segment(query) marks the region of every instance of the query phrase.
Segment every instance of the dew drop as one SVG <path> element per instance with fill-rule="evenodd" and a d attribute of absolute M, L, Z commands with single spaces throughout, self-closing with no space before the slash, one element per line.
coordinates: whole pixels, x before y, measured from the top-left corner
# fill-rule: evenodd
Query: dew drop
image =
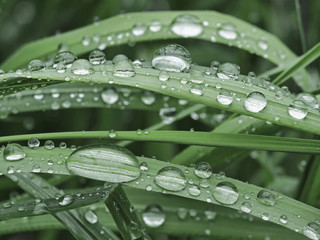
<path fill-rule="evenodd" d="M 176 44 L 170 44 L 161 47 L 155 52 L 152 61 L 152 66 L 157 69 L 167 71 L 180 72 L 184 70 L 185 69 L 189 69 L 192 60 L 190 54 L 187 49 L 180 45 Z"/>
<path fill-rule="evenodd" d="M 224 105 L 230 105 L 233 101 L 233 95 L 228 91 L 223 90 L 222 92 L 221 90 L 217 96 L 217 98 L 218 102 Z"/>
<path fill-rule="evenodd" d="M 191 185 L 188 190 L 189 194 L 193 196 L 199 196 L 201 193 L 199 186 L 195 185 Z"/>
<path fill-rule="evenodd" d="M 73 197 L 74 196 L 67 194 L 63 196 L 58 199 L 59 205 L 62 206 L 66 206 L 72 203 L 73 201 Z"/>
<path fill-rule="evenodd" d="M 28 68 L 31 71 L 37 71 L 45 69 L 45 64 L 40 60 L 33 60 L 29 63 Z"/>
<path fill-rule="evenodd" d="M 106 60 L 106 56 L 105 55 L 102 51 L 98 50 L 95 50 L 91 52 L 89 56 L 89 60 L 91 64 L 95 65 L 99 65 L 103 64 Z"/>
<path fill-rule="evenodd" d="M 147 30 L 147 28 L 145 24 L 141 22 L 139 22 L 135 24 L 132 29 L 132 34 L 135 36 L 141 36 L 145 34 Z"/>
<path fill-rule="evenodd" d="M 144 91 L 142 94 L 140 100 L 141 98 L 142 103 L 144 103 L 146 105 L 151 105 L 156 101 L 156 97 L 155 94 L 149 91 Z"/>
<path fill-rule="evenodd" d="M 115 183 L 128 182 L 132 181 L 138 178 L 140 174 L 139 162 L 137 158 L 133 153 L 126 149 L 122 147 L 112 144 L 104 144 L 102 145 L 90 145 L 79 148 L 70 155 L 66 161 L 67 167 L 69 171 L 73 174 L 81 176 L 92 179 Z"/>
<path fill-rule="evenodd" d="M 263 213 L 261 217 L 263 219 L 261 220 L 268 221 L 269 221 L 270 217 L 271 216 L 267 213 Z"/>
<path fill-rule="evenodd" d="M 252 204 L 248 202 L 243 202 L 240 207 L 241 211 L 245 212 L 246 213 L 250 213 L 252 210 Z"/>
<path fill-rule="evenodd" d="M 119 100 L 119 96 L 115 89 L 110 87 L 111 88 L 107 88 L 101 92 L 101 97 L 104 103 L 105 102 L 106 104 L 110 104 L 110 105 L 115 103 Z"/>
<path fill-rule="evenodd" d="M 203 87 L 199 85 L 192 85 L 189 91 L 190 91 L 190 93 L 200 96 L 204 95 L 203 94 Z"/>
<path fill-rule="evenodd" d="M 142 214 L 142 218 L 144 222 L 148 227 L 155 228 L 159 227 L 164 224 L 165 220 L 166 220 L 166 216 L 162 209 L 159 205 L 150 205 L 149 204 Z"/>
<path fill-rule="evenodd" d="M 84 215 L 87 222 L 91 224 L 96 224 L 98 221 L 98 217 L 92 210 L 88 210 Z"/>
<path fill-rule="evenodd" d="M 258 201 L 263 204 L 269 206 L 273 206 L 275 204 L 276 198 L 274 194 L 271 192 L 263 189 L 258 192 L 257 197 Z"/>
<path fill-rule="evenodd" d="M 154 20 L 150 22 L 149 29 L 151 32 L 159 32 L 162 28 L 161 22 L 157 20 Z"/>
<path fill-rule="evenodd" d="M 267 42 L 263 39 L 260 39 L 257 44 L 260 49 L 265 51 L 266 50 L 267 50 L 269 46 Z"/>
<path fill-rule="evenodd" d="M 133 65 L 131 61 L 125 55 L 119 54 L 120 55 L 116 55 L 113 59 L 114 66 L 113 67 L 113 75 L 119 77 L 133 77 L 135 74 L 135 70 Z"/>
<path fill-rule="evenodd" d="M 71 67 L 71 71 L 76 75 L 88 75 L 93 73 L 94 72 L 92 64 L 87 60 L 83 59 L 79 59 L 74 62 Z"/>
<path fill-rule="evenodd" d="M 281 215 L 279 219 L 279 220 L 282 224 L 286 224 L 288 221 L 288 217 L 285 215 Z"/>
<path fill-rule="evenodd" d="M 240 67 L 238 65 L 230 63 L 224 63 L 220 65 L 217 71 L 217 76 L 222 79 L 232 80 L 236 80 L 238 78 L 240 71 Z"/>
<path fill-rule="evenodd" d="M 228 23 L 224 23 L 218 28 L 218 32 L 219 36 L 225 39 L 230 40 L 235 40 L 238 36 L 236 29 L 236 27 L 232 24 Z"/>
<path fill-rule="evenodd" d="M 248 111 L 256 113 L 259 112 L 265 108 L 267 104 L 267 101 L 264 95 L 265 94 L 263 94 L 259 92 L 251 92 L 247 97 L 244 102 L 245 109 Z"/>
<path fill-rule="evenodd" d="M 303 235 L 304 235 L 309 238 L 313 240 L 319 240 L 320 238 L 320 225 L 318 223 L 314 222 L 309 222 L 311 223 L 306 224 L 303 229 Z"/>
<path fill-rule="evenodd" d="M 306 106 L 302 101 L 298 100 L 295 100 L 289 105 L 288 110 L 289 115 L 296 119 L 300 120 L 305 118 L 307 115 L 308 111 Z"/>
<path fill-rule="evenodd" d="M 187 182 L 186 178 L 184 174 L 180 169 L 175 167 L 169 166 L 170 167 L 165 167 L 160 170 L 159 171 L 156 176 L 154 182 L 160 187 L 166 190 L 175 191 L 175 192 L 183 190 L 186 186 Z"/>
<path fill-rule="evenodd" d="M 239 193 L 238 195 L 238 190 L 234 184 L 230 182 L 220 182 L 214 187 L 213 192 L 212 194 L 216 201 L 222 204 L 231 205 L 235 203 L 238 199 Z"/>
<path fill-rule="evenodd" d="M 196 174 L 199 178 L 206 179 L 210 177 L 212 173 L 211 165 L 206 162 L 201 162 L 199 163 L 198 163 L 194 170 L 195 176 Z"/>
<path fill-rule="evenodd" d="M 3 156 L 5 160 L 10 161 L 18 161 L 24 159 L 26 156 L 26 154 L 22 146 L 16 143 L 10 143 L 12 144 L 8 144 L 3 151 Z"/>
<path fill-rule="evenodd" d="M 44 145 L 45 149 L 50 150 L 52 150 L 54 147 L 54 142 L 51 140 L 47 140 Z"/>
<path fill-rule="evenodd" d="M 70 67 L 73 62 L 77 60 L 77 57 L 72 53 L 68 51 L 63 51 L 61 52 L 60 52 L 55 56 L 54 61 L 53 68 L 57 68 L 56 67 L 58 63 L 62 63 L 64 65 L 68 67 Z"/>
<path fill-rule="evenodd" d="M 203 28 L 201 20 L 197 17 L 192 15 L 183 14 L 185 15 L 180 15 L 175 18 L 172 23 L 171 27 L 171 31 L 177 35 L 180 36 L 185 37 L 185 38 L 198 36 L 203 32 Z"/>

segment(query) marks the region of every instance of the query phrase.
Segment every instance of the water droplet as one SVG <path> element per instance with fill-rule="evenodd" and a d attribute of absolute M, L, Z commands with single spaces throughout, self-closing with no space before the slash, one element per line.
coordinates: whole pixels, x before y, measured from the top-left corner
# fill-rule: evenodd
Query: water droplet
<path fill-rule="evenodd" d="M 205 179 L 210 177 L 212 173 L 211 165 L 206 162 L 201 162 L 196 165 L 198 166 L 196 166 L 194 171 L 195 175 L 196 175 L 200 178 Z"/>
<path fill-rule="evenodd" d="M 163 123 L 167 125 L 168 125 L 174 122 L 176 118 L 176 108 L 172 107 L 173 108 L 167 107 L 165 108 L 161 108 L 159 111 L 159 115 L 162 120 Z"/>
<path fill-rule="evenodd" d="M 313 94 L 309 93 L 299 93 L 295 99 L 295 100 L 299 100 L 304 102 L 307 106 L 311 106 L 310 107 L 315 109 L 319 109 L 319 102 L 318 102 L 316 97 Z"/>
<path fill-rule="evenodd" d="M 138 22 L 133 26 L 132 30 L 132 34 L 135 36 L 141 36 L 145 34 L 147 30 L 147 28 L 145 24 L 141 22 Z"/>
<path fill-rule="evenodd" d="M 258 42 L 258 47 L 263 50 L 264 50 L 264 51 L 268 49 L 269 46 L 268 45 L 267 41 L 263 40 L 265 39 L 260 39 Z"/>
<path fill-rule="evenodd" d="M 162 209 L 159 205 L 149 205 L 144 211 L 142 214 L 142 218 L 144 222 L 148 227 L 155 228 L 159 227 L 164 224 L 166 217 L 166 216 Z"/>
<path fill-rule="evenodd" d="M 26 156 L 26 154 L 22 146 L 18 144 L 14 143 L 10 143 L 12 144 L 8 144 L 3 151 L 3 155 L 4 159 L 8 160 L 9 161 L 18 161 L 24 159 Z"/>
<path fill-rule="evenodd" d="M 289 105 L 288 110 L 289 115 L 296 119 L 300 119 L 299 120 L 303 119 L 307 116 L 308 110 L 306 106 L 302 101 L 298 100 L 295 100 Z"/>
<path fill-rule="evenodd" d="M 230 63 L 224 63 L 220 65 L 217 71 L 217 76 L 222 79 L 232 80 L 236 80 L 238 78 L 240 71 L 240 67 L 238 65 Z"/>
<path fill-rule="evenodd" d="M 140 170 L 143 171 L 148 171 L 148 164 L 146 162 L 142 162 L 140 165 Z"/>
<path fill-rule="evenodd" d="M 34 60 L 30 62 L 28 66 L 28 69 L 31 71 L 37 71 L 45 69 L 45 64 L 40 60 Z"/>
<path fill-rule="evenodd" d="M 50 150 L 52 150 L 54 147 L 54 142 L 51 140 L 47 140 L 44 145 L 45 149 Z"/>
<path fill-rule="evenodd" d="M 190 195 L 195 196 L 199 196 L 201 193 L 199 186 L 195 185 L 191 185 L 188 190 Z"/>
<path fill-rule="evenodd" d="M 303 235 L 304 235 L 309 238 L 313 240 L 319 240 L 320 238 L 320 225 L 318 223 L 314 222 L 309 222 L 311 223 L 306 224 L 303 229 Z"/>
<path fill-rule="evenodd" d="M 190 54 L 187 49 L 180 45 L 176 44 L 171 44 L 163 46 L 156 51 L 152 60 L 152 66 L 157 69 L 167 71 L 180 72 L 184 70 L 185 69 L 189 69 L 192 60 Z"/>
<path fill-rule="evenodd" d="M 268 206 L 272 206 L 274 205 L 276 200 L 275 195 L 271 192 L 263 189 L 258 192 L 257 197 L 258 201 L 263 204 Z"/>
<path fill-rule="evenodd" d="M 32 138 L 28 140 L 28 144 L 29 148 L 34 149 L 38 148 L 40 145 L 40 141 L 36 138 Z"/>
<path fill-rule="evenodd" d="M 177 35 L 180 36 L 187 38 L 190 37 L 194 37 L 199 35 L 203 32 L 203 28 L 201 20 L 196 16 L 190 15 L 184 14 L 186 15 L 180 15 L 175 18 L 172 23 L 171 27 L 171 31 Z"/>
<path fill-rule="evenodd" d="M 211 209 L 208 209 L 204 211 L 204 214 L 207 220 L 210 221 L 214 220 L 216 218 L 217 214 L 217 212 Z"/>
<path fill-rule="evenodd" d="M 78 149 L 71 154 L 66 161 L 67 167 L 69 171 L 73 174 L 81 176 L 92 179 L 116 183 L 129 182 L 137 179 L 140 175 L 139 161 L 133 153 L 126 149 L 122 147 L 112 144 L 104 144 L 102 145 L 89 145 Z"/>
<path fill-rule="evenodd" d="M 155 178 L 155 183 L 160 187 L 166 190 L 175 191 L 179 191 L 183 190 L 186 186 L 187 182 L 186 178 L 183 172 L 179 168 L 168 166 L 170 167 L 165 167 L 160 170 L 157 174 Z"/>
<path fill-rule="evenodd" d="M 66 206 L 72 203 L 73 201 L 73 197 L 74 196 L 67 194 L 63 196 L 58 199 L 59 205 L 62 206 Z"/>
<path fill-rule="evenodd" d="M 149 29 L 151 32 L 159 32 L 162 28 L 161 22 L 157 20 L 154 20 L 150 22 Z"/>
<path fill-rule="evenodd" d="M 271 216 L 267 213 L 263 213 L 261 217 L 263 219 L 261 220 L 268 221 L 269 221 L 270 217 Z"/>
<path fill-rule="evenodd" d="M 88 210 L 84 215 L 87 222 L 91 224 L 96 224 L 98 221 L 98 217 L 92 210 Z"/>
<path fill-rule="evenodd" d="M 119 100 L 119 96 L 115 89 L 110 87 L 102 91 L 101 96 L 102 100 L 107 104 L 111 104 L 110 105 L 115 103 Z"/>
<path fill-rule="evenodd" d="M 106 61 L 106 57 L 104 53 L 102 51 L 98 50 L 95 50 L 90 53 L 89 58 L 90 63 L 94 65 L 98 65 L 102 64 Z"/>
<path fill-rule="evenodd" d="M 281 215 L 279 219 L 279 220 L 282 224 L 286 224 L 288 221 L 288 217 L 285 215 Z"/>
<path fill-rule="evenodd" d="M 217 96 L 217 98 L 218 102 L 224 105 L 230 105 L 233 101 L 233 95 L 228 91 L 223 90 L 222 92 L 221 90 Z"/>
<path fill-rule="evenodd" d="M 155 94 L 149 91 L 144 91 L 141 96 L 141 101 L 146 105 L 151 105 L 156 101 L 156 97 Z"/>
<path fill-rule="evenodd" d="M 265 94 L 263 94 L 259 92 L 251 92 L 247 97 L 244 102 L 245 109 L 251 112 L 255 112 L 255 113 L 259 112 L 265 108 L 267 104 L 267 101 L 264 95 Z"/>
<path fill-rule="evenodd" d="M 93 73 L 94 72 L 92 64 L 87 60 L 83 59 L 79 59 L 74 62 L 71 67 L 71 71 L 76 75 L 88 75 Z"/>
<path fill-rule="evenodd" d="M 228 40 L 234 40 L 236 39 L 238 35 L 236 29 L 236 28 L 233 24 L 227 23 L 223 23 L 218 29 L 218 33 L 220 36 L 221 37 Z"/>
<path fill-rule="evenodd" d="M 117 136 L 117 134 L 115 130 L 111 129 L 109 132 L 109 134 L 108 134 L 110 138 L 113 138 Z"/>
<path fill-rule="evenodd" d="M 62 63 L 64 65 L 68 67 L 70 67 L 73 62 L 77 60 L 77 57 L 72 53 L 68 51 L 63 51 L 61 52 L 60 52 L 55 56 L 54 61 L 53 68 L 57 68 L 56 67 L 58 63 Z"/>
<path fill-rule="evenodd" d="M 200 96 L 204 95 L 203 94 L 203 87 L 199 85 L 192 85 L 189 91 L 190 91 L 190 93 Z"/>
<path fill-rule="evenodd" d="M 119 77 L 132 77 L 135 75 L 135 71 L 134 67 L 132 63 L 127 57 L 127 56 L 119 54 L 120 55 L 116 55 L 113 59 L 114 66 L 113 67 L 113 75 Z"/>
<path fill-rule="evenodd" d="M 222 204 L 231 205 L 235 203 L 238 199 L 239 193 L 238 195 L 238 190 L 234 184 L 230 182 L 220 182 L 214 187 L 213 192 L 212 194 L 216 201 Z"/>
<path fill-rule="evenodd" d="M 248 202 L 243 202 L 240 207 L 241 211 L 245 212 L 246 213 L 250 213 L 252 210 L 252 204 Z"/>

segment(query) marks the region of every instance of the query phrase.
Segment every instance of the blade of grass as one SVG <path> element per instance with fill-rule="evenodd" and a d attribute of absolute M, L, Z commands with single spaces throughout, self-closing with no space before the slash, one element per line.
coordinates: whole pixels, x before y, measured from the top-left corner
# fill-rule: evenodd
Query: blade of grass
<path fill-rule="evenodd" d="M 279 85 L 283 83 L 300 69 L 303 68 L 315 60 L 320 56 L 320 43 L 316 44 L 316 45 L 303 55 L 297 59 L 298 60 L 294 62 L 291 67 L 288 68 L 280 74 L 274 79 L 274 83 Z M 315 89 L 310 89 L 310 91 L 313 91 Z"/>
<path fill-rule="evenodd" d="M 282 137 L 258 135 L 246 134 L 233 134 L 213 132 L 201 132 L 179 131 L 167 131 L 163 130 L 159 131 L 152 131 L 146 130 L 143 134 L 139 134 L 135 131 L 118 131 L 114 137 L 110 131 L 92 131 L 70 132 L 47 133 L 37 134 L 16 135 L 4 137 L 0 137 L 0 142 L 23 141 L 33 138 L 42 139 L 90 139 L 88 138 L 101 139 L 128 140 L 140 141 L 159 142 L 175 143 L 191 145 L 230 147 L 246 149 L 293 152 L 320 154 L 320 140 Z"/>
<path fill-rule="evenodd" d="M 301 43 L 303 53 L 304 53 L 308 50 L 307 49 L 306 43 L 304 30 L 302 22 L 301 14 L 301 10 L 299 0 L 295 0 L 295 5 L 297 17 L 298 26 L 299 30 L 299 32 Z"/>

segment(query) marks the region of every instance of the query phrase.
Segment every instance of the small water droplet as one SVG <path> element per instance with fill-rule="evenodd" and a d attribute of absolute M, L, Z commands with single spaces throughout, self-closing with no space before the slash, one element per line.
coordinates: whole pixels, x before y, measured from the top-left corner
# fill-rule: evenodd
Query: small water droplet
<path fill-rule="evenodd" d="M 63 196 L 58 199 L 59 205 L 62 206 L 66 206 L 72 203 L 73 201 L 73 197 L 74 196 L 67 194 Z"/>
<path fill-rule="evenodd" d="M 203 94 L 203 87 L 199 85 L 192 85 L 189 91 L 190 91 L 190 93 L 200 96 L 204 95 Z"/>
<path fill-rule="evenodd" d="M 45 64 L 40 60 L 33 60 L 29 63 L 28 68 L 31 71 L 39 71 L 45 69 Z"/>
<path fill-rule="evenodd" d="M 201 20 L 196 16 L 184 14 L 185 15 L 180 15 L 175 18 L 172 23 L 171 27 L 171 31 L 177 35 L 180 36 L 185 37 L 185 38 L 198 36 L 203 32 L 203 28 Z"/>
<path fill-rule="evenodd" d="M 258 192 L 257 197 L 258 201 L 263 204 L 268 206 L 272 206 L 274 205 L 276 200 L 275 195 L 271 192 L 263 189 Z"/>
<path fill-rule="evenodd" d="M 147 30 L 147 28 L 145 24 L 141 22 L 138 22 L 133 26 L 132 30 L 132 34 L 135 36 L 141 36 L 145 34 Z"/>
<path fill-rule="evenodd" d="M 235 203 L 238 199 L 238 195 L 239 196 L 237 187 L 232 183 L 230 182 L 220 182 L 214 187 L 213 192 L 213 196 L 216 200 L 218 202 L 222 204 L 231 205 Z"/>
<path fill-rule="evenodd" d="M 87 222 L 91 224 L 96 224 L 98 221 L 98 217 L 92 210 L 88 210 L 84 215 Z"/>
<path fill-rule="evenodd" d="M 236 80 L 238 78 L 240 71 L 240 67 L 238 65 L 230 63 L 224 63 L 220 65 L 217 71 L 217 76 L 222 79 L 232 80 Z"/>
<path fill-rule="evenodd" d="M 238 32 L 237 34 L 236 28 L 233 24 L 229 23 L 224 23 L 218 28 L 218 32 L 219 36 L 225 39 L 230 40 L 235 40 L 238 36 Z"/>
<path fill-rule="evenodd" d="M 114 104 L 119 100 L 119 96 L 115 89 L 110 87 L 108 88 L 107 88 L 101 92 L 101 97 L 104 103 L 105 102 L 107 104 Z"/>
<path fill-rule="evenodd" d="M 71 67 L 71 71 L 76 75 L 88 75 L 93 73 L 94 72 L 92 64 L 87 60 L 83 59 L 79 59 L 74 62 Z"/>
<path fill-rule="evenodd" d="M 165 220 L 166 220 L 166 216 L 162 209 L 159 205 L 150 205 L 149 204 L 142 214 L 142 218 L 144 222 L 148 227 L 155 228 L 159 227 L 164 224 Z"/>
<path fill-rule="evenodd" d="M 146 105 L 151 105 L 156 101 L 156 97 L 154 93 L 149 91 L 144 91 L 141 96 L 141 101 Z"/>
<path fill-rule="evenodd" d="M 194 170 L 195 175 L 196 175 L 200 178 L 205 179 L 210 177 L 212 173 L 211 165 L 206 162 L 201 162 L 199 163 L 198 163 Z"/>
<path fill-rule="evenodd" d="M 241 211 L 245 212 L 246 213 L 250 213 L 252 210 L 252 204 L 248 202 L 243 202 L 240 207 Z"/>
<path fill-rule="evenodd" d="M 54 142 L 51 140 L 47 140 L 44 145 L 45 149 L 50 150 L 52 150 L 55 146 L 54 147 Z"/>
<path fill-rule="evenodd" d="M 201 193 L 199 186 L 195 185 L 191 185 L 188 190 L 190 195 L 195 196 L 199 196 Z"/>
<path fill-rule="evenodd" d="M 64 65 L 68 67 L 70 67 L 73 62 L 77 60 L 77 57 L 72 53 L 68 51 L 63 51 L 61 52 L 60 52 L 55 56 L 54 61 L 53 68 L 57 68 L 56 67 L 58 63 L 62 63 Z"/>
<path fill-rule="evenodd" d="M 175 167 L 169 166 L 170 167 L 165 167 L 158 171 L 154 181 L 160 187 L 166 190 L 175 191 L 175 192 L 183 190 L 186 186 L 187 182 L 186 178 L 184 174 L 180 169 Z"/>
<path fill-rule="evenodd" d="M 151 32 L 159 32 L 162 28 L 161 22 L 157 20 L 154 20 L 150 22 L 149 29 Z"/>
<path fill-rule="evenodd" d="M 167 71 L 180 72 L 184 70 L 185 69 L 189 69 L 190 67 L 191 62 L 191 58 L 190 54 L 187 49 L 180 45 L 176 44 L 171 44 L 163 46 L 156 51 L 152 60 L 152 66 L 157 69 Z"/>
<path fill-rule="evenodd" d="M 102 51 L 98 50 L 95 50 L 91 52 L 89 56 L 89 60 L 91 64 L 95 65 L 99 65 L 103 64 L 106 60 L 106 56 L 105 55 Z"/>
<path fill-rule="evenodd" d="M 230 105 L 233 101 L 233 95 L 228 91 L 222 90 L 222 92 L 221 90 L 217 96 L 217 98 L 218 102 L 224 105 Z"/>
<path fill-rule="evenodd" d="M 265 94 L 263 94 L 259 92 L 251 92 L 247 97 L 244 102 L 245 109 L 248 111 L 256 113 L 259 112 L 265 108 L 267 104 L 267 101 L 264 95 Z"/>
<path fill-rule="evenodd" d="M 116 55 L 113 59 L 114 66 L 113 67 L 113 75 L 119 77 L 133 77 L 135 74 L 135 70 L 133 65 L 131 61 L 125 55 L 119 54 L 120 55 Z"/>
<path fill-rule="evenodd" d="M 307 116 L 308 110 L 306 106 L 302 101 L 298 100 L 295 100 L 289 105 L 288 110 L 289 115 L 296 119 L 300 120 L 305 118 Z"/>
<path fill-rule="evenodd" d="M 279 220 L 282 224 L 286 224 L 288 221 L 288 217 L 285 215 L 281 215 L 279 219 Z"/>

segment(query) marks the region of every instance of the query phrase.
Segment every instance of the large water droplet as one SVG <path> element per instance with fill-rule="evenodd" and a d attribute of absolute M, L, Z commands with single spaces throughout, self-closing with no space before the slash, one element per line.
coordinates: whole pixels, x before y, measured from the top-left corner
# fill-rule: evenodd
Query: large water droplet
<path fill-rule="evenodd" d="M 221 37 L 228 40 L 234 40 L 236 39 L 238 35 L 236 29 L 236 28 L 233 24 L 227 23 L 223 23 L 218 29 L 218 33 L 220 36 Z"/>
<path fill-rule="evenodd" d="M 161 207 L 157 205 L 149 205 L 144 211 L 142 214 L 142 218 L 144 222 L 148 227 L 155 228 L 160 227 L 165 222 L 166 216 Z"/>
<path fill-rule="evenodd" d="M 168 71 L 179 72 L 183 71 L 185 69 L 189 69 L 191 62 L 191 58 L 190 54 L 187 49 L 180 45 L 176 44 L 171 44 L 163 46 L 156 51 L 152 60 L 152 66 L 157 69 L 162 70 Z"/>
<path fill-rule="evenodd" d="M 225 63 L 220 65 L 217 71 L 217 76 L 222 79 L 234 80 L 238 78 L 240 71 L 240 67 L 238 65 L 230 63 Z"/>
<path fill-rule="evenodd" d="M 115 89 L 114 89 L 110 87 L 106 89 L 101 92 L 101 97 L 103 101 L 104 102 L 108 104 L 112 104 L 116 103 L 119 99 L 119 96 Z"/>
<path fill-rule="evenodd" d="M 178 15 L 173 21 L 171 27 L 171 31 L 177 35 L 180 36 L 187 38 L 190 37 L 194 37 L 199 35 L 203 32 L 203 28 L 201 20 L 197 17 L 192 15 Z"/>
<path fill-rule="evenodd" d="M 134 67 L 132 63 L 127 57 L 127 56 L 119 54 L 120 55 L 116 55 L 113 59 L 114 66 L 113 69 L 113 75 L 119 77 L 132 77 L 135 75 L 135 71 Z"/>
<path fill-rule="evenodd" d="M 70 205 L 73 201 L 74 200 L 72 195 L 67 194 L 63 196 L 58 199 L 60 207 L 61 206 L 65 206 Z"/>
<path fill-rule="evenodd" d="M 89 61 L 94 65 L 98 65 L 102 64 L 106 61 L 106 57 L 104 53 L 102 51 L 98 50 L 95 50 L 91 52 L 89 56 Z"/>
<path fill-rule="evenodd" d="M 175 191 L 179 191 L 183 190 L 186 186 L 187 182 L 186 178 L 183 172 L 179 168 L 168 166 L 170 167 L 165 167 L 160 170 L 157 174 L 155 178 L 155 183 L 160 187 L 166 190 Z"/>
<path fill-rule="evenodd" d="M 61 63 L 62 64 L 68 67 L 70 67 L 73 62 L 77 60 L 77 57 L 72 53 L 68 51 L 64 51 L 60 52 L 55 56 L 54 61 L 53 68 L 56 68 L 57 64 Z"/>
<path fill-rule="evenodd" d="M 306 105 L 310 106 L 310 107 L 315 109 L 319 109 L 319 102 L 318 102 L 316 97 L 313 94 L 309 93 L 299 93 L 295 99 L 295 100 L 299 100 L 305 103 Z"/>
<path fill-rule="evenodd" d="M 227 91 L 224 90 L 220 92 L 217 96 L 217 98 L 218 102 L 224 105 L 229 105 L 233 102 L 233 98 L 232 94 L 228 91 Z"/>
<path fill-rule="evenodd" d="M 303 234 L 307 237 L 313 240 L 319 240 L 320 238 L 320 225 L 318 223 L 314 222 L 309 222 L 311 223 L 306 224 L 303 229 Z"/>
<path fill-rule="evenodd" d="M 269 206 L 273 206 L 275 203 L 276 199 L 275 195 L 271 192 L 263 189 L 264 190 L 259 191 L 257 195 L 257 198 L 259 202 L 265 205 Z"/>
<path fill-rule="evenodd" d="M 79 59 L 74 62 L 71 67 L 71 71 L 76 75 L 88 75 L 93 73 L 94 72 L 92 64 L 87 60 L 83 59 Z"/>
<path fill-rule="evenodd" d="M 10 143 L 12 144 L 8 144 L 3 151 L 3 155 L 4 159 L 8 160 L 9 161 L 16 161 L 24 159 L 26 156 L 26 154 L 22 146 L 18 144 L 14 143 Z"/>
<path fill-rule="evenodd" d="M 230 182 L 220 182 L 214 187 L 213 192 L 213 196 L 216 200 L 218 202 L 222 204 L 231 205 L 235 203 L 238 199 L 239 193 L 238 195 L 238 190 L 234 184 Z"/>
<path fill-rule="evenodd" d="M 40 145 L 40 141 L 36 138 L 32 138 L 28 140 L 28 144 L 29 148 L 34 149 L 38 148 Z"/>
<path fill-rule="evenodd" d="M 199 162 L 195 168 L 194 173 L 200 178 L 201 178 L 205 179 L 210 177 L 212 173 L 211 165 L 206 162 L 200 162 L 200 164 Z"/>
<path fill-rule="evenodd" d="M 263 94 L 259 92 L 251 92 L 247 97 L 244 102 L 245 109 L 251 112 L 259 112 L 265 108 L 267 104 L 267 101 L 264 95 L 265 94 Z"/>
<path fill-rule="evenodd" d="M 144 91 L 141 96 L 141 101 L 146 105 L 152 105 L 156 100 L 155 94 L 149 91 Z"/>
<path fill-rule="evenodd" d="M 71 154 L 66 161 L 67 167 L 69 171 L 73 174 L 81 176 L 92 179 L 116 183 L 129 182 L 137 179 L 140 175 L 139 161 L 133 153 L 126 149 L 122 147 L 116 145 L 110 144 L 105 144 L 101 145 L 89 145 L 78 149 Z"/>
<path fill-rule="evenodd" d="M 296 119 L 300 119 L 298 120 L 304 119 L 307 115 L 308 111 L 307 107 L 302 101 L 298 100 L 295 100 L 289 105 L 288 110 L 289 115 Z"/>

